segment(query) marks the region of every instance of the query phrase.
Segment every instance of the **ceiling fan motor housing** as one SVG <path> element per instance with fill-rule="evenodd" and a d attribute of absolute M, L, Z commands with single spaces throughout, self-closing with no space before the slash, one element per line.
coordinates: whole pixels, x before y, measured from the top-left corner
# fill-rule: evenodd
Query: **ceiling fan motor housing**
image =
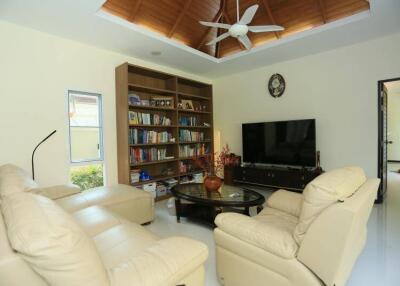
<path fill-rule="evenodd" d="M 232 25 L 229 30 L 229 34 L 233 37 L 237 37 L 236 38 L 240 36 L 246 35 L 248 31 L 248 26 L 243 24 L 237 23 L 233 25 Z"/>

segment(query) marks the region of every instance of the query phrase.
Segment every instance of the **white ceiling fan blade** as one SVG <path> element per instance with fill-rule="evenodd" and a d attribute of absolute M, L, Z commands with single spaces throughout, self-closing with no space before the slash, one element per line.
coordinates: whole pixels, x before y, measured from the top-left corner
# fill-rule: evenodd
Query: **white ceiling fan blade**
<path fill-rule="evenodd" d="M 227 32 L 223 34 L 214 39 L 206 44 L 207 45 L 212 45 L 228 37 L 229 37 L 229 33 Z"/>
<path fill-rule="evenodd" d="M 241 24 L 245 24 L 245 25 L 249 24 L 252 20 L 254 16 L 255 15 L 258 8 L 259 7 L 258 4 L 256 4 L 248 8 L 247 9 L 242 16 L 239 22 Z"/>
<path fill-rule="evenodd" d="M 217 28 L 228 29 L 232 26 L 231 25 L 222 23 L 209 22 L 199 21 L 199 23 L 205 26 L 213 27 Z"/>
<path fill-rule="evenodd" d="M 284 28 L 280 26 L 274 25 L 265 25 L 263 26 L 248 26 L 249 31 L 257 33 L 258 32 L 267 32 L 280 31 L 284 30 Z"/>
<path fill-rule="evenodd" d="M 252 48 L 252 44 L 250 40 L 247 35 L 243 35 L 245 36 L 239 36 L 238 39 L 245 47 L 248 51 L 249 50 Z"/>

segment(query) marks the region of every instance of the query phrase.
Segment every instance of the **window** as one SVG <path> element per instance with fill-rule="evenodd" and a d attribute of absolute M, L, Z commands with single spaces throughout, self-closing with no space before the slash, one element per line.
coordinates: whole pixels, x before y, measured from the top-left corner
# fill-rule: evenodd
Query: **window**
<path fill-rule="evenodd" d="M 97 94 L 72 91 L 68 91 L 69 120 L 69 135 L 70 151 L 71 173 L 71 181 L 84 189 L 100 186 L 104 184 L 103 167 L 103 137 L 102 114 L 102 100 L 101 95 Z"/>

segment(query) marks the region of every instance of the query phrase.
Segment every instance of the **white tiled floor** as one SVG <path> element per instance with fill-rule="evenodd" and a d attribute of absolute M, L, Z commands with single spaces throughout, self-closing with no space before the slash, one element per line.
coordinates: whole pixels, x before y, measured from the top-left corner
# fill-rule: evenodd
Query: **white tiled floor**
<path fill-rule="evenodd" d="M 400 174 L 389 172 L 389 187 L 387 199 L 385 203 L 381 205 L 375 205 L 370 218 L 368 226 L 368 239 L 367 244 L 363 252 L 354 266 L 352 274 L 348 282 L 347 286 L 395 286 L 400 285 Z M 209 248 L 210 254 L 206 264 L 206 286 L 220 286 L 216 276 L 214 244 L 211 228 L 183 220 L 180 224 L 176 223 L 176 217 L 171 215 L 168 211 L 166 201 L 157 204 L 155 221 L 146 228 L 163 237 L 177 235 L 184 235 L 204 242 Z M 263 192 L 264 196 L 268 196 L 269 192 Z"/>

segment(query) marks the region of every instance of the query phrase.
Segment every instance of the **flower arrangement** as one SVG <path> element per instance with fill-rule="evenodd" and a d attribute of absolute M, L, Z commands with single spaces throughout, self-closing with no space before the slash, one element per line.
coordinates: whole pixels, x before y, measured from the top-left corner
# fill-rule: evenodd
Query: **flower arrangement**
<path fill-rule="evenodd" d="M 224 167 L 231 164 L 230 148 L 229 148 L 228 144 L 225 144 L 219 154 L 219 156 L 217 152 L 215 152 L 212 157 L 211 155 L 201 156 L 196 157 L 194 160 L 195 165 L 199 167 L 201 169 L 209 176 L 214 175 L 218 175 L 222 173 L 224 169 Z M 215 158 L 214 162 L 213 158 Z"/>
<path fill-rule="evenodd" d="M 237 159 L 237 156 L 233 155 L 230 151 L 228 144 L 225 144 L 222 149 L 218 156 L 216 151 L 213 156 L 209 155 L 196 157 L 194 160 L 195 165 L 201 169 L 206 173 L 206 177 L 204 181 L 207 190 L 214 191 L 218 190 L 222 183 L 221 178 L 218 176 L 223 173 L 225 166 L 229 166 L 234 165 Z M 214 157 L 217 160 L 213 160 Z"/>

